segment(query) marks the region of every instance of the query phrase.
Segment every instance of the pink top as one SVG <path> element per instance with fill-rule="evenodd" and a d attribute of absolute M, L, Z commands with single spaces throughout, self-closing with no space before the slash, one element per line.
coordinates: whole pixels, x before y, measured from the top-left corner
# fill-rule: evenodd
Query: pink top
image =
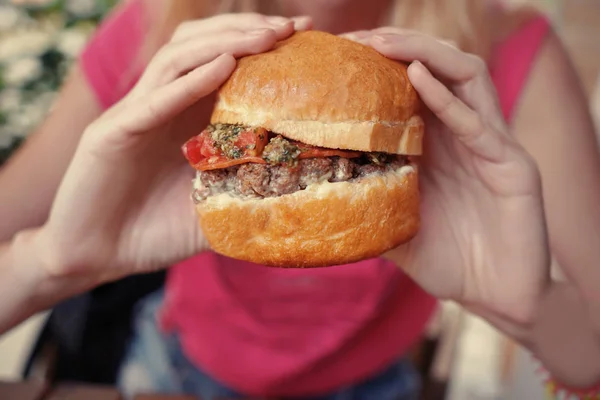
<path fill-rule="evenodd" d="M 393 264 L 380 258 L 338 267 L 307 270 L 290 270 L 274 269 L 234 260 L 208 252 L 189 259 L 171 268 L 168 275 L 163 322 L 165 327 L 178 332 L 184 351 L 189 359 L 210 375 L 237 390 L 253 395 L 304 395 L 324 393 L 364 378 L 381 370 L 405 353 L 421 334 L 436 305 L 436 301 L 422 290 Z M 107 108 L 123 96 L 134 82 L 125 78 L 143 39 L 145 27 L 141 2 L 133 0 L 104 23 L 86 48 L 81 59 L 84 71 L 102 106 Z M 505 115 L 509 119 L 536 53 L 549 27 L 547 19 L 539 18 L 532 21 L 497 48 L 491 69 Z"/>

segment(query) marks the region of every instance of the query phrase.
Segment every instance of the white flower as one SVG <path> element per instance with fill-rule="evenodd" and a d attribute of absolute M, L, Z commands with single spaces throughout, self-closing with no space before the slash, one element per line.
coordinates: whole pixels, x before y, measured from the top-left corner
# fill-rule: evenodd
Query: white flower
<path fill-rule="evenodd" d="M 30 134 L 43 120 L 48 112 L 47 108 L 34 103 L 22 106 L 18 113 L 9 115 L 8 121 L 9 131 L 19 136 L 24 137 Z"/>
<path fill-rule="evenodd" d="M 22 100 L 21 92 L 17 89 L 13 89 L 5 88 L 0 93 L 0 111 L 4 113 L 13 113 L 18 111 L 21 106 Z"/>
<path fill-rule="evenodd" d="M 5 67 L 3 78 L 6 85 L 15 87 L 19 87 L 28 82 L 39 78 L 43 71 L 43 67 L 39 59 L 35 57 L 28 57 L 26 58 L 18 59 L 8 63 Z"/>
<path fill-rule="evenodd" d="M 77 57 L 84 47 L 87 41 L 88 36 L 83 30 L 77 29 L 68 29 L 60 33 L 57 39 L 57 49 L 68 57 L 73 58 Z"/>
<path fill-rule="evenodd" d="M 3 129 L 12 136 L 17 136 L 22 137 L 26 135 L 22 132 L 27 132 L 29 129 L 29 124 L 27 120 L 27 115 L 21 111 L 21 112 L 13 114 L 8 115 L 7 122 Z"/>
<path fill-rule="evenodd" d="M 33 25 L 37 31 L 42 31 L 49 35 L 55 35 L 63 29 L 66 22 L 65 17 L 61 12 L 54 12 L 52 13 L 37 17 L 33 22 L 32 26 Z"/>
<path fill-rule="evenodd" d="M 10 146 L 12 144 L 13 138 L 9 133 L 7 129 L 4 129 L 0 128 L 0 148 L 6 148 Z"/>
<path fill-rule="evenodd" d="M 5 31 L 9 31 L 15 28 L 24 15 L 17 8 L 4 5 L 0 5 L 0 32 Z"/>
<path fill-rule="evenodd" d="M 26 104 L 21 104 L 17 112 L 9 113 L 8 116 L 8 123 L 9 131 L 16 135 L 23 137 L 29 135 L 38 126 L 43 122 L 50 110 L 56 96 L 56 93 L 52 92 L 44 92 L 37 95 L 34 100 Z"/>
<path fill-rule="evenodd" d="M 44 92 L 37 93 L 36 99 L 34 103 L 40 110 L 44 110 L 44 113 L 48 113 L 53 105 L 57 94 L 56 92 L 48 91 Z"/>
<path fill-rule="evenodd" d="M 5 62 L 15 58 L 18 58 L 32 56 L 38 56 L 50 48 L 53 43 L 52 41 L 52 37 L 45 32 L 37 31 L 18 31 L 13 34 L 3 37 L 0 41 L 0 62 Z"/>
<path fill-rule="evenodd" d="M 51 4 L 55 2 L 55 0 L 12 0 L 12 3 L 23 6 L 37 6 L 37 7 L 50 5 Z"/>
<path fill-rule="evenodd" d="M 0 138 L 2 133 L 20 137 L 25 137 L 34 131 L 36 127 L 40 125 L 46 117 L 56 96 L 55 92 L 41 92 L 30 102 L 24 104 L 19 91 L 13 89 L 5 90 L 0 93 L 0 110 L 7 118 L 7 123 L 0 127 Z"/>
<path fill-rule="evenodd" d="M 71 13 L 77 16 L 87 16 L 93 14 L 96 10 L 96 4 L 95 0 L 66 0 L 66 9 Z"/>

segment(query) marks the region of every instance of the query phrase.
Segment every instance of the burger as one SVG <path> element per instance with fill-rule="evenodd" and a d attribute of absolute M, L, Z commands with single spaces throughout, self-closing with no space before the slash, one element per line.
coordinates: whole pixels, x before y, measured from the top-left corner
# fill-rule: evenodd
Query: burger
<path fill-rule="evenodd" d="M 407 78 L 407 65 L 389 59 L 367 46 L 323 32 L 310 31 L 297 33 L 276 45 L 272 51 L 242 58 L 231 76 L 219 89 L 209 127 L 183 145 L 184 155 L 196 172 L 192 196 L 204 235 L 215 252 L 233 258 L 274 267 L 317 267 L 345 264 L 377 256 L 413 238 L 419 227 L 419 196 L 416 167 L 411 158 L 421 154 L 424 125 L 419 113 L 420 98 Z"/>

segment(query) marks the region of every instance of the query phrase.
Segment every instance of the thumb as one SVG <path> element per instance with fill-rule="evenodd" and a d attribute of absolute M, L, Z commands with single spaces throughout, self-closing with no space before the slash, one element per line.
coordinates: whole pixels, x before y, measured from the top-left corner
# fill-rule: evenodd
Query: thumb
<path fill-rule="evenodd" d="M 124 138 L 130 136 L 142 135 L 151 130 L 165 124 L 203 98 L 216 90 L 232 73 L 236 65 L 236 59 L 228 53 L 220 56 L 211 62 L 196 69 L 168 84 L 157 89 L 148 96 L 126 98 L 121 105 L 124 109 L 119 112 L 114 112 L 109 115 L 113 118 L 105 118 L 96 126 L 95 135 L 104 136 L 114 136 Z"/>

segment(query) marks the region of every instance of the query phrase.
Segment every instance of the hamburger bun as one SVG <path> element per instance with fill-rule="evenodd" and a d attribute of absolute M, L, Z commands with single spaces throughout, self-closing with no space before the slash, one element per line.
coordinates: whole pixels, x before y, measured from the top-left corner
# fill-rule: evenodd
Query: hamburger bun
<path fill-rule="evenodd" d="M 420 155 L 424 125 L 419 113 L 420 101 L 407 76 L 407 66 L 388 59 L 369 47 L 324 32 L 298 32 L 266 53 L 242 58 L 229 80 L 220 88 L 211 120 L 212 124 L 239 124 L 252 127 L 260 127 L 293 140 L 325 148 L 412 155 Z M 212 249 L 225 256 L 274 267 L 317 267 L 344 264 L 378 256 L 412 238 L 419 229 L 419 195 L 416 165 L 409 163 L 401 167 L 343 182 L 319 182 L 290 194 L 263 198 L 245 198 L 225 193 L 212 196 L 195 204 L 200 224 Z"/>
<path fill-rule="evenodd" d="M 364 151 L 375 151 L 420 156 L 424 124 L 419 114 L 420 100 L 408 78 L 406 65 L 389 59 L 370 47 L 326 33 L 315 31 L 297 32 L 290 38 L 277 44 L 274 51 L 242 58 L 232 75 L 219 91 L 217 103 L 211 118 L 211 123 L 228 123 L 262 127 L 303 143 L 330 148 Z"/>
<path fill-rule="evenodd" d="M 209 198 L 195 207 L 206 238 L 215 252 L 234 258 L 274 267 L 303 268 L 340 265 L 375 257 L 411 239 L 419 229 L 419 197 L 416 166 L 408 165 L 393 173 L 369 176 L 359 182 L 324 183 L 310 186 L 292 194 L 271 198 L 244 200 L 232 197 L 227 193 Z"/>

